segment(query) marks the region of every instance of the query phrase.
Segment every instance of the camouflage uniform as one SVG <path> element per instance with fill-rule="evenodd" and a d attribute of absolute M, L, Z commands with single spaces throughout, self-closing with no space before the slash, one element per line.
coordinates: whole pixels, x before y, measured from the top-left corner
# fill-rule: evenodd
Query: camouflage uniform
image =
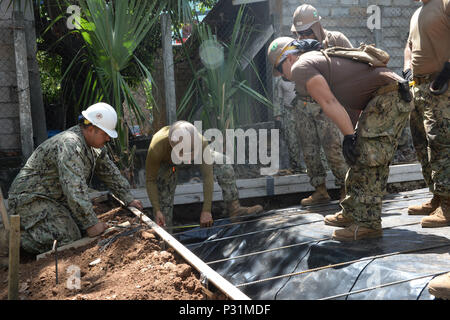
<path fill-rule="evenodd" d="M 436 96 L 429 91 L 430 82 L 427 81 L 414 87 L 414 101 L 415 107 L 411 114 L 411 128 L 414 145 L 416 150 L 417 156 L 422 166 L 422 172 L 425 180 L 431 192 L 444 197 L 450 196 L 450 166 L 449 159 L 450 149 L 449 145 L 450 137 L 450 90 L 448 89 L 444 94 Z"/>
<path fill-rule="evenodd" d="M 415 150 L 413 144 L 409 121 L 408 121 L 399 139 L 398 143 L 398 147 L 395 154 L 394 158 L 393 163 L 397 163 L 414 162 L 417 160 Z"/>
<path fill-rule="evenodd" d="M 338 187 L 343 186 L 348 167 L 342 153 L 342 142 L 343 138 L 342 134 L 337 127 L 323 112 L 319 104 L 304 101 L 303 97 L 298 94 L 293 103 L 296 111 L 296 120 L 298 127 L 298 136 L 301 142 L 303 153 L 308 175 L 312 186 L 316 187 L 325 183 L 326 177 L 326 170 L 320 158 L 321 146 L 324 150 L 328 165 L 336 179 L 335 183 Z"/>
<path fill-rule="evenodd" d="M 130 185 L 107 155 L 106 148 L 100 149 L 89 147 L 86 143 L 80 127 L 75 126 L 45 141 L 32 154 L 11 185 L 8 202 L 10 215 L 17 214 L 21 216 L 21 227 L 22 231 L 21 244 L 24 249 L 32 253 L 40 253 L 51 249 L 54 240 L 58 240 L 59 247 L 81 238 L 81 232 L 98 223 L 88 192 L 88 185 L 94 173 L 100 178 L 113 193 L 126 203 L 132 202 L 133 198 L 130 192 Z"/>
<path fill-rule="evenodd" d="M 177 174 L 176 167 L 170 164 L 162 162 L 158 173 L 157 184 L 161 211 L 165 218 L 165 222 L 168 227 L 173 226 L 173 210 L 175 190 L 177 183 Z M 235 180 L 235 173 L 232 165 L 228 164 L 224 155 L 215 151 L 211 152 L 214 160 L 213 169 L 213 173 L 216 178 L 218 183 L 222 190 L 223 200 L 227 208 L 231 202 L 239 199 L 239 195 Z"/>
<path fill-rule="evenodd" d="M 296 114 L 295 116 L 296 111 L 294 106 L 292 105 L 292 101 L 295 97 L 295 84 L 292 82 L 285 81 L 279 76 L 276 87 L 277 93 L 274 98 L 274 117 L 281 116 L 282 134 L 287 145 L 291 167 L 296 172 L 303 172 L 302 159 L 301 160 L 302 153 L 300 148 L 301 144 L 299 138 L 299 132 L 297 127 Z"/>
<path fill-rule="evenodd" d="M 356 129 L 357 138 L 356 147 L 361 154 L 357 159 L 356 164 L 348 171 L 345 183 L 347 193 L 345 198 L 341 203 L 344 217 L 354 219 L 357 225 L 375 229 L 381 229 L 381 213 L 382 199 L 389 174 L 389 166 L 398 145 L 398 139 L 407 123 L 410 112 L 413 108 L 413 103 L 405 103 L 399 96 L 399 92 L 395 91 L 374 97 L 363 111 L 359 119 Z"/>

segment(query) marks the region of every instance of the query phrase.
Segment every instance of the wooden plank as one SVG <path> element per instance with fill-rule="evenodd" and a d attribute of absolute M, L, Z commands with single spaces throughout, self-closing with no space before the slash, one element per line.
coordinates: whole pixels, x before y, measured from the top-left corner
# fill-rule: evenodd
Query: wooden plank
<path fill-rule="evenodd" d="M 19 274 L 20 250 L 20 215 L 12 215 L 10 218 L 10 228 L 9 251 L 9 259 L 8 282 L 8 300 L 18 300 Z"/>
<path fill-rule="evenodd" d="M 220 275 L 204 262 L 195 255 L 166 231 L 149 218 L 139 210 L 133 207 L 128 207 L 128 209 L 150 227 L 169 245 L 202 275 L 210 282 L 227 296 L 234 300 L 250 300 L 250 298 L 238 289 L 227 280 Z"/>
<path fill-rule="evenodd" d="M 14 36 L 15 58 L 16 68 L 17 88 L 19 104 L 19 112 L 20 128 L 22 155 L 26 161 L 32 153 L 34 148 L 32 120 L 31 112 L 30 91 L 27 58 L 26 39 L 24 29 L 24 22 L 23 13 L 18 11 L 13 11 L 13 17 L 15 22 L 14 31 Z"/>
<path fill-rule="evenodd" d="M 244 55 L 240 61 L 240 66 L 241 70 L 245 70 L 249 63 L 250 60 L 251 62 L 261 49 L 262 49 L 272 36 L 274 32 L 273 26 L 271 24 L 266 26 L 264 30 L 258 33 L 257 31 L 254 32 L 256 36 L 254 36 L 250 45 L 245 51 Z"/>
<path fill-rule="evenodd" d="M 280 195 L 304 192 L 311 192 L 315 189 L 309 184 L 309 177 L 305 174 L 296 174 L 298 175 L 280 176 L 274 176 L 274 195 Z M 262 177 L 253 179 L 238 179 L 236 182 L 239 192 L 239 198 L 242 199 L 268 196 L 267 191 L 267 177 Z M 422 180 L 421 165 L 417 163 L 412 164 L 396 165 L 390 166 L 390 174 L 388 179 L 388 183 L 412 181 Z M 176 205 L 203 202 L 203 183 L 197 183 L 178 185 L 175 191 L 175 195 L 174 204 Z M 152 207 L 145 188 L 131 190 L 135 199 L 140 199 L 144 207 Z M 217 182 L 214 182 L 213 201 L 223 201 L 221 189 Z M 337 189 L 335 182 L 335 178 L 329 170 L 326 179 L 326 184 L 328 189 Z"/>
<path fill-rule="evenodd" d="M 74 248 L 78 248 L 84 246 L 93 242 L 97 240 L 101 236 L 97 236 L 92 238 L 90 237 L 86 237 L 78 240 L 66 245 L 57 248 L 58 252 Z M 48 256 L 54 252 L 51 250 L 46 252 L 45 252 L 36 256 L 37 261 L 42 259 Z M 106 233 L 109 229 L 104 232 Z"/>

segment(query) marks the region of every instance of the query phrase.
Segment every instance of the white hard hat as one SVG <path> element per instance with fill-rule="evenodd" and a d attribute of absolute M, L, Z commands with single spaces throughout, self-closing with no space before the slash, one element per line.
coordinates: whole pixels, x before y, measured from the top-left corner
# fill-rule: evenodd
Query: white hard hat
<path fill-rule="evenodd" d="M 90 106 L 86 110 L 82 111 L 82 116 L 90 122 L 95 126 L 99 128 L 109 135 L 112 138 L 117 138 L 118 135 L 115 129 L 117 122 L 117 116 L 116 112 L 113 107 L 106 103 L 101 102 Z"/>

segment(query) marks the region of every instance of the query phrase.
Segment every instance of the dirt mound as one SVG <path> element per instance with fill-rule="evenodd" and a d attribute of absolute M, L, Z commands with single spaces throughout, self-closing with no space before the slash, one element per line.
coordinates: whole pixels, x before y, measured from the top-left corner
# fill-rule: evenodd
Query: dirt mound
<path fill-rule="evenodd" d="M 128 212 L 119 208 L 114 208 L 104 214 L 105 206 L 96 206 L 96 212 L 100 211 L 99 218 L 112 226 L 128 221 L 131 225 L 126 228 L 121 228 L 101 237 L 99 240 L 80 248 L 63 251 L 58 253 L 58 284 L 56 284 L 55 257 L 51 255 L 38 261 L 22 254 L 20 269 L 20 299 L 34 300 L 45 299 L 70 299 L 75 300 L 110 299 L 132 299 L 137 300 L 150 299 L 175 300 L 179 299 L 190 300 L 206 299 L 197 271 L 190 266 L 171 248 L 165 250 L 161 248 L 162 244 L 153 231 L 144 226 L 140 225 L 136 218 L 130 217 Z M 8 270 L 0 270 L 0 299 L 7 299 L 8 283 Z"/>

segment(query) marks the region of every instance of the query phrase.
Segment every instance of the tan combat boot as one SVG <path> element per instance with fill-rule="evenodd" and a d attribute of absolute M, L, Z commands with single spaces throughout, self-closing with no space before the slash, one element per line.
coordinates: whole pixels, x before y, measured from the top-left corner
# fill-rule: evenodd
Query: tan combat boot
<path fill-rule="evenodd" d="M 353 241 L 372 238 L 377 238 L 382 237 L 383 233 L 383 229 L 374 229 L 356 225 L 357 224 L 353 224 L 348 227 L 334 231 L 332 237 L 333 240 L 342 241 Z"/>
<path fill-rule="evenodd" d="M 301 204 L 302 206 L 306 206 L 318 204 L 325 203 L 329 202 L 331 199 L 329 195 L 328 194 L 325 184 L 322 184 L 317 187 L 314 193 L 310 196 L 301 200 Z"/>
<path fill-rule="evenodd" d="M 439 299 L 443 299 L 450 300 L 450 273 L 447 273 L 442 275 L 435 278 L 429 282 L 428 287 L 429 293 Z"/>
<path fill-rule="evenodd" d="M 233 201 L 229 204 L 228 209 L 229 215 L 232 220 L 237 217 L 247 215 L 255 214 L 260 212 L 263 211 L 263 207 L 261 205 L 257 205 L 250 207 L 241 207 L 239 201 L 240 200 L 237 200 Z"/>
<path fill-rule="evenodd" d="M 416 205 L 408 207 L 408 214 L 411 215 L 428 215 L 438 208 L 440 201 L 440 197 L 437 195 L 433 195 L 433 197 L 428 201 L 420 205 Z"/>
<path fill-rule="evenodd" d="M 428 228 L 441 227 L 450 226 L 450 198 L 445 198 L 441 197 L 440 206 L 433 211 L 429 216 L 422 218 L 421 224 L 423 228 Z"/>
<path fill-rule="evenodd" d="M 350 217 L 344 217 L 342 211 L 340 211 L 333 215 L 329 215 L 325 216 L 324 221 L 325 224 L 327 225 L 339 227 L 347 227 L 353 224 L 354 220 Z"/>

